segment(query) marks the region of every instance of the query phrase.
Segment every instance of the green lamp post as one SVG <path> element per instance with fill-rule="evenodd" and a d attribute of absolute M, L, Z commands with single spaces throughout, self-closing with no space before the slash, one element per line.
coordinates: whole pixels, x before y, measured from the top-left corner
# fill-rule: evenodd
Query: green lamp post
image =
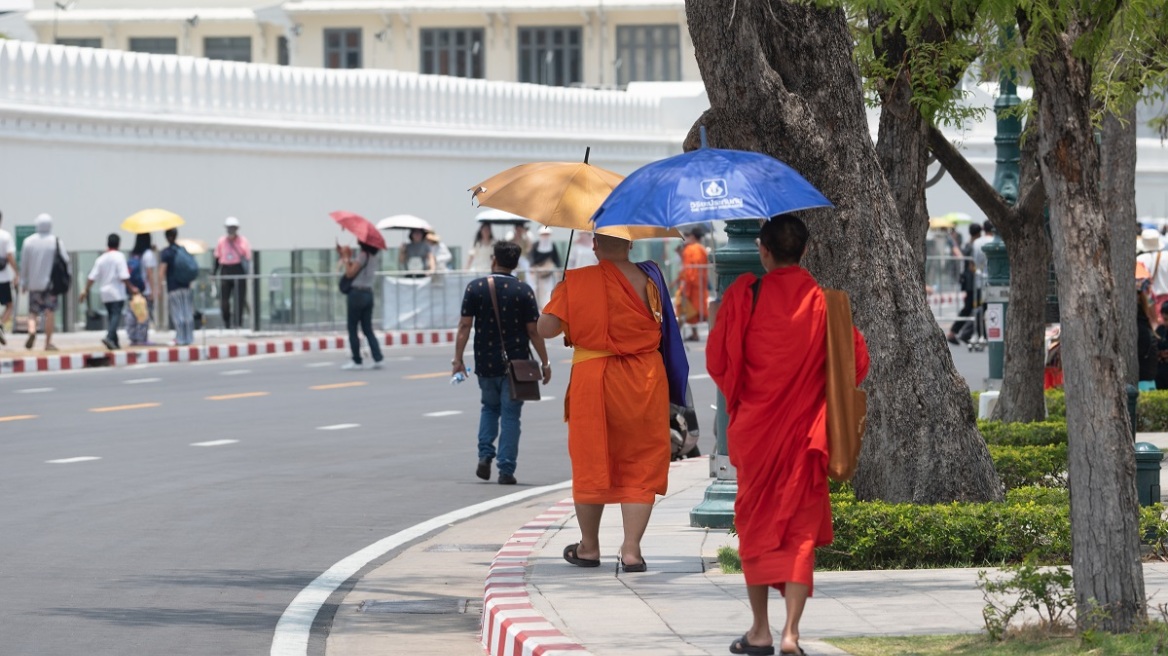
<path fill-rule="evenodd" d="M 711 465 L 713 481 L 707 489 L 703 501 L 690 511 L 691 526 L 705 528 L 729 528 L 733 525 L 735 499 L 737 490 L 736 472 L 729 462 L 726 431 L 729 422 L 724 396 L 718 392 L 716 414 L 714 427 L 716 443 Z M 760 276 L 764 274 L 755 242 L 760 230 L 758 220 L 732 220 L 726 222 L 727 244 L 715 252 L 714 258 L 718 297 L 722 296 L 726 290 L 741 273 L 752 272 Z"/>
<path fill-rule="evenodd" d="M 1022 128 L 1021 118 L 1011 109 L 1021 102 L 1018 94 L 1013 70 L 1003 72 L 1000 82 L 999 96 L 995 102 L 994 109 L 996 117 L 996 165 L 993 187 L 1011 205 L 1017 202 L 1020 174 L 1020 139 Z M 1006 246 L 1001 239 L 1000 234 L 996 234 L 994 240 L 983 247 L 987 262 L 987 285 L 984 293 L 986 334 L 988 345 L 989 375 L 990 381 L 1001 381 L 1003 377 L 1005 316 L 1009 298 L 1010 270 Z"/>

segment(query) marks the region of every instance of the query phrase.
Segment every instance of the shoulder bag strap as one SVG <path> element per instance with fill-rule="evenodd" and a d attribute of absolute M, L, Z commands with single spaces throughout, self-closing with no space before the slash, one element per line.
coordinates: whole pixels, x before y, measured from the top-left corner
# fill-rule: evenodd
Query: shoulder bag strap
<path fill-rule="evenodd" d="M 509 357 L 506 350 L 505 339 L 502 329 L 501 319 L 499 309 L 495 284 L 494 278 L 493 274 L 488 276 L 488 285 L 494 313 L 496 319 L 496 323 L 500 338 L 500 344 L 504 361 L 509 363 Z"/>
<path fill-rule="evenodd" d="M 1164 251 L 1157 251 L 1157 253 L 1152 271 L 1150 272 L 1151 280 L 1154 281 L 1159 274 L 1159 267 L 1161 256 Z"/>

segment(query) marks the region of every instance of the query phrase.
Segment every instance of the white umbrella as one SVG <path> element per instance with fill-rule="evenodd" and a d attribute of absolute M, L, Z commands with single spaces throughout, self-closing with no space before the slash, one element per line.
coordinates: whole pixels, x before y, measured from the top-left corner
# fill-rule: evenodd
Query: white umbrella
<path fill-rule="evenodd" d="M 429 232 L 433 232 L 432 226 L 425 220 L 413 215 L 401 214 L 388 217 L 381 220 L 377 223 L 378 230 L 401 229 L 421 229 Z"/>
<path fill-rule="evenodd" d="M 480 222 L 489 223 L 506 223 L 510 224 L 527 223 L 528 219 L 512 213 L 496 209 L 486 209 L 476 214 L 476 220 Z"/>

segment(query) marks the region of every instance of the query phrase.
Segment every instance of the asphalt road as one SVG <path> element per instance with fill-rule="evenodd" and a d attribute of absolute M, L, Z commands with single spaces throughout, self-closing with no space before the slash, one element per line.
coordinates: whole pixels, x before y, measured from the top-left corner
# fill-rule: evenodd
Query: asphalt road
<path fill-rule="evenodd" d="M 298 592 L 332 564 L 384 537 L 440 514 L 518 490 L 475 478 L 478 389 L 473 379 L 453 389 L 449 384 L 450 346 L 388 350 L 385 371 L 342 372 L 343 354 L 313 354 L 47 374 L 0 376 L 0 654 L 267 654 L 277 620 Z M 518 472 L 519 488 L 559 482 L 570 478 L 562 409 L 569 351 L 553 348 L 554 379 L 543 393 L 555 399 L 525 406 Z M 705 453 L 712 448 L 714 386 L 705 374 L 701 349 L 691 352 Z"/>

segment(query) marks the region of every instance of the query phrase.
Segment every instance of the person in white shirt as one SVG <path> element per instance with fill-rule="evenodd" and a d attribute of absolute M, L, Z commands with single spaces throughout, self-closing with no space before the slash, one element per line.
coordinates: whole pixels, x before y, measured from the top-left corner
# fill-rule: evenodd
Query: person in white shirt
<path fill-rule="evenodd" d="M 16 271 L 15 242 L 7 231 L 0 229 L 0 304 L 4 309 L 0 317 L 0 345 L 6 345 L 5 330 L 13 318 L 15 306 L 15 300 L 19 285 L 19 277 Z"/>
<path fill-rule="evenodd" d="M 110 351 L 119 348 L 117 331 L 124 309 L 128 291 L 135 294 L 139 291 L 130 281 L 130 274 L 125 255 L 119 251 L 120 237 L 115 233 L 109 235 L 107 239 L 108 250 L 97 258 L 89 275 L 85 289 L 80 293 L 79 302 L 84 303 L 92 286 L 98 284 L 100 297 L 106 308 L 108 324 L 107 335 L 101 341 Z"/>

